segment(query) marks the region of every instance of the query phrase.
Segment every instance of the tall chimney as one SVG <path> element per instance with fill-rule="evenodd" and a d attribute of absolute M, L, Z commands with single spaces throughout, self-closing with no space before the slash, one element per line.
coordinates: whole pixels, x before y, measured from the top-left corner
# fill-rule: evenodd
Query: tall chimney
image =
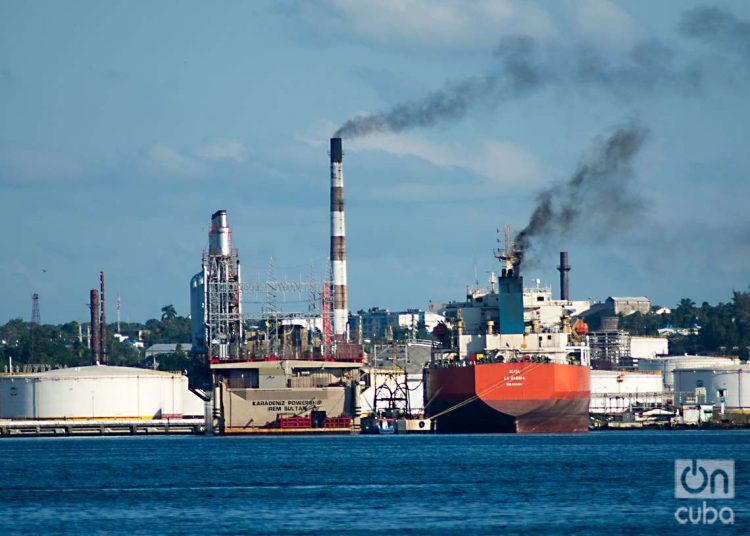
<path fill-rule="evenodd" d="M 209 233 L 209 255 L 229 257 L 232 249 L 231 230 L 228 225 L 227 210 L 218 210 L 212 215 L 211 222 L 211 227 Z"/>
<path fill-rule="evenodd" d="M 343 152 L 341 138 L 330 138 L 331 187 L 331 240 L 330 255 L 334 294 L 333 298 L 334 336 L 337 343 L 347 342 L 348 305 L 347 300 L 347 280 L 345 232 L 344 193 L 342 162 Z"/>
<path fill-rule="evenodd" d="M 102 364 L 106 365 L 108 361 L 107 340 L 107 327 L 106 322 L 105 299 L 105 283 L 104 272 L 100 271 L 100 302 L 101 306 L 100 327 L 100 356 Z"/>
<path fill-rule="evenodd" d="M 560 273 L 560 299 L 565 301 L 569 300 L 569 271 L 572 269 L 568 263 L 568 252 L 564 251 L 560 253 L 560 265 L 556 268 Z"/>
<path fill-rule="evenodd" d="M 100 347 L 99 342 L 99 305 L 98 292 L 95 288 L 90 291 L 90 319 L 91 319 L 89 328 L 90 338 L 90 346 L 92 358 L 92 364 L 98 364 Z"/>

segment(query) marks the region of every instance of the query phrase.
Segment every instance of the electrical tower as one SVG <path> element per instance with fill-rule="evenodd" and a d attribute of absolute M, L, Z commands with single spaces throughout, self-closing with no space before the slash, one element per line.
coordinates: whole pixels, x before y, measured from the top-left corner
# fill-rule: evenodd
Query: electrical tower
<path fill-rule="evenodd" d="M 32 308 L 31 323 L 34 324 L 39 325 L 40 323 L 39 296 L 38 293 L 34 293 L 32 296 Z"/>

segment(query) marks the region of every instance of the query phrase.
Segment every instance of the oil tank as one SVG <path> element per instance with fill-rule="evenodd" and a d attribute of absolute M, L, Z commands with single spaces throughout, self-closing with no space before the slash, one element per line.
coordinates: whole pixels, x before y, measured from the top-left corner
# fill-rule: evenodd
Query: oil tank
<path fill-rule="evenodd" d="M 685 368 L 702 368 L 719 367 L 721 368 L 734 365 L 739 365 L 739 361 L 737 358 L 714 356 L 681 355 L 679 356 L 672 356 L 649 358 L 640 358 L 638 362 L 638 369 L 644 371 L 661 371 L 666 389 L 672 390 L 675 384 L 674 373 L 676 369 Z"/>
<path fill-rule="evenodd" d="M 712 366 L 675 368 L 674 373 L 675 384 L 674 386 L 676 402 L 680 404 L 686 403 L 691 399 L 695 399 L 697 403 L 704 404 L 718 405 L 724 403 L 726 408 L 732 410 L 750 410 L 750 365 L 726 365 L 724 366 Z"/>
<path fill-rule="evenodd" d="M 88 366 L 33 373 L 0 375 L 0 419 L 127 419 L 179 418 L 183 416 L 203 416 L 203 405 L 200 399 L 188 390 L 188 378 L 181 374 L 125 367 L 107 366 Z"/>

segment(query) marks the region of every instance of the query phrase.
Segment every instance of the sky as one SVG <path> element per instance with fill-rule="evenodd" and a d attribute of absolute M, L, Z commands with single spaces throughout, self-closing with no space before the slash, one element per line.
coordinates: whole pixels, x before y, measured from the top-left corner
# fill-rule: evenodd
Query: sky
<path fill-rule="evenodd" d="M 110 320 L 114 318 L 114 298 L 120 296 L 122 321 L 146 321 L 168 303 L 188 314 L 190 277 L 199 270 L 212 212 L 226 208 L 246 279 L 264 279 L 272 262 L 274 279 L 327 276 L 329 237 L 329 138 L 348 121 L 360 117 L 378 127 L 362 135 L 344 134 L 349 303 L 352 310 L 379 306 L 395 310 L 455 300 L 497 270 L 498 228 L 524 229 L 545 191 L 577 212 L 575 220 L 534 237 L 523 269 L 527 284 L 537 278 L 558 293 L 558 251 L 570 251 L 572 298 L 602 300 L 609 296 L 644 295 L 659 304 L 672 305 L 684 297 L 716 304 L 750 285 L 750 174 L 748 82 L 750 78 L 750 4 L 744 2 L 638 1 L 386 0 L 377 3 L 333 0 L 246 2 L 0 1 L 0 224 L 4 230 L 0 259 L 0 321 L 31 317 L 32 293 L 38 293 L 42 323 L 88 319 L 87 295 L 106 271 Z M 643 138 L 638 148 L 602 180 L 571 192 L 572 180 L 583 168 L 597 181 L 608 140 L 622 128 L 636 128 Z"/>

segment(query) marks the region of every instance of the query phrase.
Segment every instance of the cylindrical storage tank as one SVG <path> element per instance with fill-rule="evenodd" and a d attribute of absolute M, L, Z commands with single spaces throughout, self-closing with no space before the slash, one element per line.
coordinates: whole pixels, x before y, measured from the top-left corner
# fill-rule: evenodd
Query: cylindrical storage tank
<path fill-rule="evenodd" d="M 125 367 L 90 366 L 55 370 L 40 373 L 0 375 L 0 419 L 132 419 L 178 418 L 184 414 L 185 401 L 197 397 L 189 391 L 187 377 L 180 374 Z M 191 407 L 191 414 L 195 413 Z"/>
<path fill-rule="evenodd" d="M 724 403 L 727 410 L 750 410 L 750 365 L 734 365 L 736 366 L 693 368 L 678 368 L 674 369 L 675 387 L 675 397 L 678 404 L 687 403 L 688 399 L 695 400 L 695 403 L 718 405 Z"/>
<path fill-rule="evenodd" d="M 736 358 L 713 356 L 704 356 L 683 355 L 679 356 L 672 356 L 652 358 L 640 358 L 638 362 L 638 369 L 645 371 L 661 371 L 665 387 L 671 391 L 674 387 L 674 371 L 678 368 L 701 368 L 722 367 L 738 365 L 740 361 Z"/>

